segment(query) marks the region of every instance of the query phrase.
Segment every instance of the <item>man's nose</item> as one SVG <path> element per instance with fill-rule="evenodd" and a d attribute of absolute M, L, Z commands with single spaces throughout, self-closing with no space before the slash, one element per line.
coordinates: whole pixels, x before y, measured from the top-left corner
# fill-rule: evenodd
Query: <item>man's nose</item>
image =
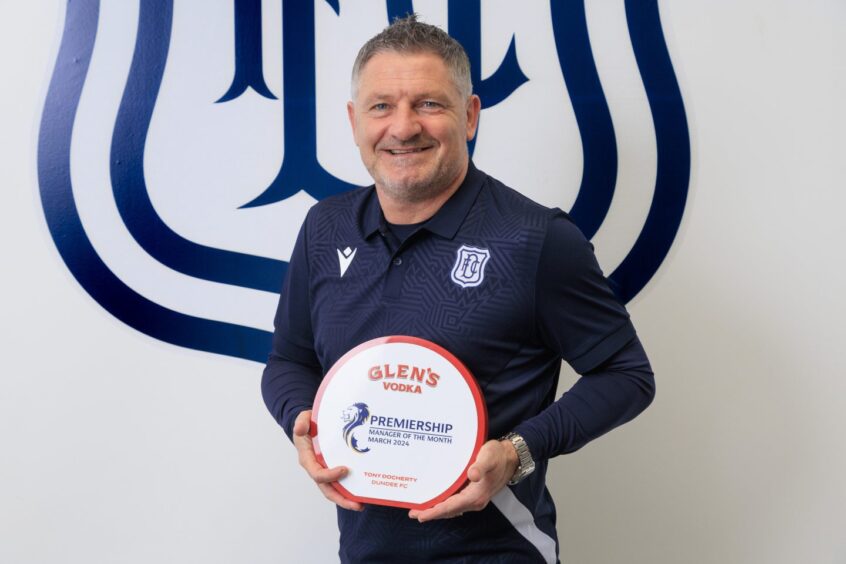
<path fill-rule="evenodd" d="M 415 137 L 422 131 L 422 127 L 419 121 L 419 117 L 413 108 L 401 105 L 395 111 L 392 119 L 390 132 L 393 137 L 400 141 L 408 141 Z"/>

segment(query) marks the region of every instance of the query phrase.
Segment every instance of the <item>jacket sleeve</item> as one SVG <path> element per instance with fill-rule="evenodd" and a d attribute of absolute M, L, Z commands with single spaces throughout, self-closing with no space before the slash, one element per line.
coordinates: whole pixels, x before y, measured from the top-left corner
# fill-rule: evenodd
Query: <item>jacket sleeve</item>
<path fill-rule="evenodd" d="M 284 281 L 274 322 L 273 344 L 262 378 L 261 388 L 264 401 L 271 414 L 288 436 L 292 437 L 294 421 L 299 413 L 311 408 L 322 378 L 322 369 L 314 350 L 314 342 L 311 322 L 309 288 L 309 268 L 307 250 L 308 216 L 299 233 Z"/>
<path fill-rule="evenodd" d="M 539 461 L 577 450 L 593 439 L 634 418 L 650 404 L 655 394 L 654 378 L 648 359 L 626 311 L 611 290 L 597 263 L 592 247 L 565 213 L 560 212 L 551 220 L 539 261 L 536 288 L 536 325 L 539 337 L 546 346 L 569 363 L 581 376 L 574 386 L 543 411 L 518 425 L 514 431 L 524 437 L 534 458 Z"/>
<path fill-rule="evenodd" d="M 582 375 L 576 383 L 555 402 L 539 414 L 518 425 L 515 432 L 523 436 L 535 460 L 543 460 L 577 450 L 592 440 L 629 421 L 646 409 L 654 397 L 655 391 L 654 377 L 644 350 L 636 335 L 631 341 L 596 368 Z"/>

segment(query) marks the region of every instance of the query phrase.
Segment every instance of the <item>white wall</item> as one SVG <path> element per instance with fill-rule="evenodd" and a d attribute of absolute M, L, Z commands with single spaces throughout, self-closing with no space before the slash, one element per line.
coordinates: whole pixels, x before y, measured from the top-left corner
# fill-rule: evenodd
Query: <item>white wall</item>
<path fill-rule="evenodd" d="M 662 21 L 689 118 L 693 156 L 690 196 L 681 231 L 659 273 L 629 306 L 658 376 L 658 396 L 652 407 L 637 420 L 552 465 L 550 485 L 558 505 L 562 555 L 568 562 L 837 563 L 846 561 L 846 448 L 846 362 L 843 355 L 846 271 L 842 257 L 846 230 L 839 216 L 845 203 L 842 131 L 846 130 L 845 3 L 838 1 L 760 1 L 661 2 Z M 62 2 L 0 2 L 0 57 L 3 80 L 0 139 L 3 200 L 0 239 L 3 255 L 0 396 L 0 562 L 237 562 L 332 561 L 337 548 L 334 512 L 297 468 L 293 449 L 266 413 L 259 394 L 259 364 L 172 347 L 133 331 L 100 308 L 69 275 L 47 230 L 38 195 L 35 161 L 37 127 L 62 23 Z"/>

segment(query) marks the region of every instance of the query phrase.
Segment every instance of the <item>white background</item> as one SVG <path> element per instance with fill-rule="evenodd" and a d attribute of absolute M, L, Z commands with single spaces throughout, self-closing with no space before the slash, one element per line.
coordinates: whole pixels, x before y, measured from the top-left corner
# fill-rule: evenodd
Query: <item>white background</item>
<path fill-rule="evenodd" d="M 846 4 L 840 1 L 661 2 L 662 23 L 684 98 L 691 131 L 693 160 L 690 197 L 681 230 L 662 269 L 629 307 L 657 374 L 658 399 L 639 419 L 552 465 L 549 482 L 558 506 L 562 558 L 571 563 L 744 563 L 846 563 L 846 362 L 843 355 L 846 273 L 843 256 L 846 228 L 842 222 L 846 83 Z M 266 412 L 259 395 L 259 364 L 172 347 L 149 338 L 118 322 L 92 300 L 68 273 L 47 231 L 38 196 L 35 163 L 37 127 L 62 23 L 63 5 L 58 1 L 0 2 L 0 70 L 3 78 L 0 130 L 2 280 L 0 406 L 0 562 L 228 562 L 334 561 L 337 545 L 334 512 L 297 467 L 293 450 Z"/>

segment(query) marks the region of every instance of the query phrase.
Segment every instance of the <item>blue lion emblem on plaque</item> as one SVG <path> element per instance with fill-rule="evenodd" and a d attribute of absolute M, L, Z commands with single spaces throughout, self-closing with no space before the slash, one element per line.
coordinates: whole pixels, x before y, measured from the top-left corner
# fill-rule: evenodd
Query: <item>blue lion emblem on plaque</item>
<path fill-rule="evenodd" d="M 366 403 L 357 402 L 344 410 L 342 414 L 342 419 L 345 423 L 343 430 L 343 436 L 346 443 L 353 451 L 360 453 L 365 453 L 371 450 L 367 447 L 361 448 L 354 434 L 355 429 L 359 427 L 368 421 L 370 416 L 369 409 Z"/>

